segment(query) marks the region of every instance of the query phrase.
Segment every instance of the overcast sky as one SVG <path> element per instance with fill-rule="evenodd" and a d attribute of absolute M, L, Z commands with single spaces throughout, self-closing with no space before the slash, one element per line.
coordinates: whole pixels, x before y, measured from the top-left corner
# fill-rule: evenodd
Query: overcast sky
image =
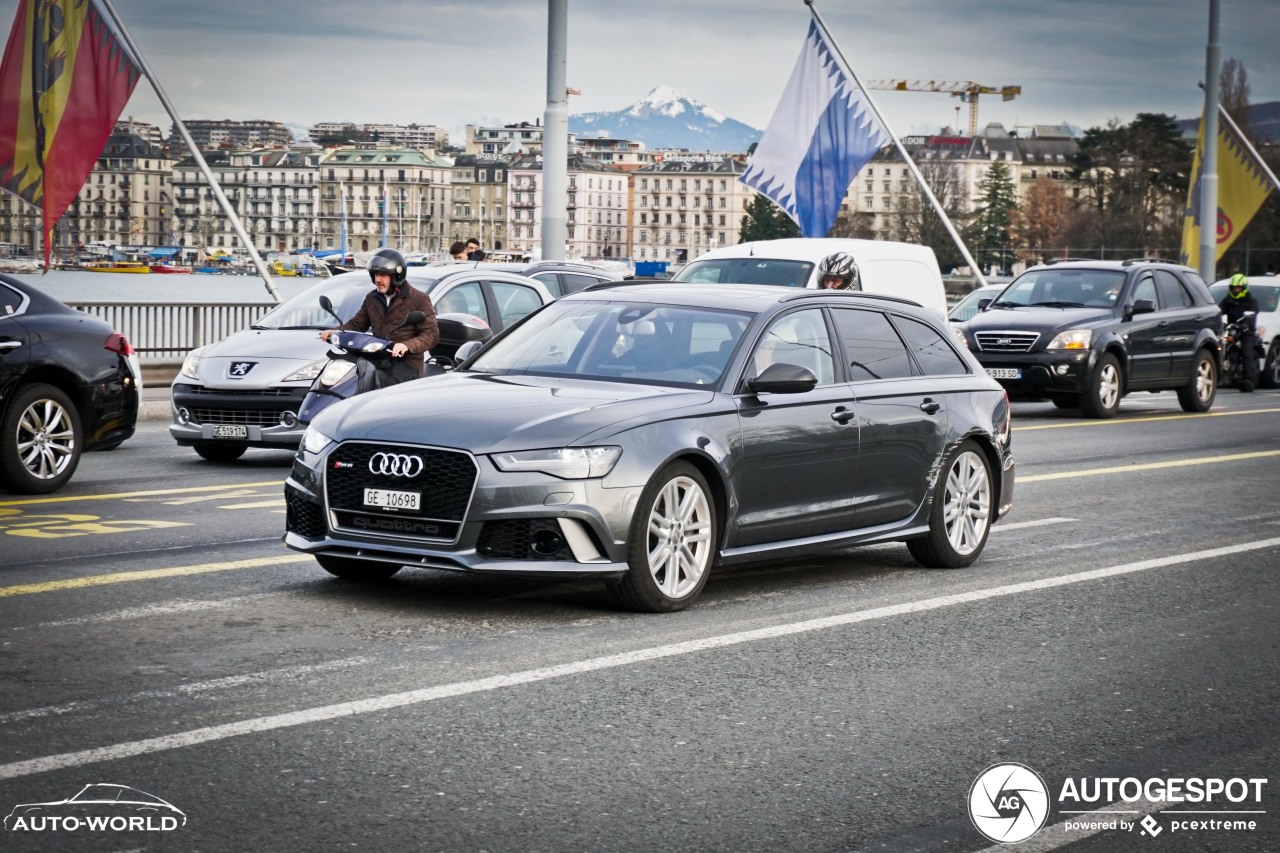
<path fill-rule="evenodd" d="M 506 124 L 543 119 L 546 103 L 547 2 L 531 0 L 113 0 L 114 6 L 182 118 L 276 120 L 303 127 L 321 121 L 421 123 L 453 131 L 468 123 Z M 858 77 L 959 81 L 1022 86 L 1023 96 L 1007 103 L 992 95 L 981 100 L 980 123 L 1104 125 L 1113 117 L 1126 124 L 1139 112 L 1160 112 L 1186 118 L 1200 113 L 1208 31 L 1209 0 L 817 0 L 816 6 Z M 662 83 L 756 129 L 766 126 L 798 55 L 811 14 L 800 0 L 569 0 L 567 81 L 583 93 L 570 99 L 570 114 L 621 109 Z M 1221 0 L 1220 57 L 1244 62 L 1255 103 L 1280 100 L 1280 0 Z M 930 132 L 944 125 L 967 127 L 968 107 L 944 93 L 871 92 L 895 134 Z M 168 130 L 171 121 L 144 80 L 125 112 Z M 0 0 L 0 20 L 12 22 L 16 1 Z"/>

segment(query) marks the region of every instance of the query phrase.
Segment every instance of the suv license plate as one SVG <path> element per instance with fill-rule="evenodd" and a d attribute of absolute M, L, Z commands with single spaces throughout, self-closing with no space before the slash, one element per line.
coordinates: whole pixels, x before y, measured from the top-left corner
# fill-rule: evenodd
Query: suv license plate
<path fill-rule="evenodd" d="M 986 371 L 992 378 L 999 379 L 1012 379 L 1016 380 L 1021 378 L 1021 373 L 1020 369 L 1001 368 L 987 368 Z"/>
<path fill-rule="evenodd" d="M 365 488 L 364 493 L 364 502 L 365 506 L 416 511 L 420 508 L 420 493 L 414 492 Z"/>
<path fill-rule="evenodd" d="M 248 430 L 246 426 L 240 425 L 213 425 L 211 429 L 213 438 L 233 438 L 244 439 L 248 437 Z"/>

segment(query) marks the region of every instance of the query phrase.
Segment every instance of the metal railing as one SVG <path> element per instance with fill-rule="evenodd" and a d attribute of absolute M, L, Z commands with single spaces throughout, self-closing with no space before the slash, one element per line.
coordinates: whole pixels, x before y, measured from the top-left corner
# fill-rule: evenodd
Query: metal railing
<path fill-rule="evenodd" d="M 211 304 L 99 301 L 72 300 L 66 302 L 69 306 L 105 320 L 128 339 L 141 359 L 168 359 L 185 357 L 190 350 L 222 339 L 253 324 L 273 307 L 275 303 L 215 303 Z"/>

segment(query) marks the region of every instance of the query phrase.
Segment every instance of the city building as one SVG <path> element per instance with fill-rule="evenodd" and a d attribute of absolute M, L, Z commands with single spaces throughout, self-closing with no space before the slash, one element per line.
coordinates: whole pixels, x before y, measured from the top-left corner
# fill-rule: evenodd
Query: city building
<path fill-rule="evenodd" d="M 618 258 L 627 256 L 627 217 L 628 177 L 626 172 L 579 154 L 570 154 L 568 158 L 567 211 L 565 256 L 569 258 Z M 537 257 L 542 257 L 542 155 L 523 155 L 511 161 L 509 167 L 509 233 L 511 249 Z"/>
<path fill-rule="evenodd" d="M 464 153 L 487 157 L 510 156 L 541 153 L 543 146 L 543 129 L 539 121 L 534 123 L 522 122 L 518 124 L 489 127 L 466 126 L 466 137 L 463 148 Z M 577 144 L 575 135 L 571 133 L 568 136 L 568 148 L 572 152 Z"/>
<path fill-rule="evenodd" d="M 648 150 L 642 142 L 630 140 L 601 137 L 587 137 L 577 139 L 577 152 L 585 156 L 626 171 L 633 171 L 643 166 L 649 165 L 662 159 L 660 154 Z"/>
<path fill-rule="evenodd" d="M 406 125 L 382 124 L 368 124 L 345 122 L 325 122 L 312 125 L 309 129 L 309 137 L 316 142 L 327 139 L 341 140 L 341 144 L 367 144 L 384 143 L 397 146 L 437 150 L 449 145 L 448 133 L 437 126 L 412 124 Z"/>
<path fill-rule="evenodd" d="M 162 148 L 148 142 L 142 135 L 119 129 L 112 133 L 86 182 L 55 230 L 54 247 L 70 247 L 93 242 L 127 246 L 150 246 L 173 245 L 176 237 L 170 186 L 174 164 Z"/>
<path fill-rule="evenodd" d="M 465 241 L 475 236 L 486 251 L 504 250 L 509 244 L 507 229 L 508 163 L 506 159 L 481 157 L 463 154 L 454 159 L 451 181 L 451 206 L 448 230 L 450 241 Z"/>
<path fill-rule="evenodd" d="M 343 147 L 326 151 L 319 163 L 321 198 L 317 229 L 317 242 L 321 248 L 339 248 L 345 230 L 347 251 L 368 252 L 387 244 L 405 252 L 438 252 L 447 250 L 452 162 L 421 148 Z"/>
<path fill-rule="evenodd" d="M 190 119 L 183 122 L 194 143 L 202 151 L 224 148 L 288 147 L 293 140 L 291 131 L 283 123 L 264 120 L 234 121 L 222 120 Z M 176 124 L 171 127 L 170 142 L 185 154 L 185 147 Z"/>
<path fill-rule="evenodd" d="M 745 165 L 733 156 L 672 154 L 663 156 L 663 160 L 630 173 L 634 184 L 631 219 L 634 241 L 627 254 L 637 261 L 654 260 L 684 263 L 711 249 L 737 243 L 742 218 L 756 191 L 739 181 Z"/>

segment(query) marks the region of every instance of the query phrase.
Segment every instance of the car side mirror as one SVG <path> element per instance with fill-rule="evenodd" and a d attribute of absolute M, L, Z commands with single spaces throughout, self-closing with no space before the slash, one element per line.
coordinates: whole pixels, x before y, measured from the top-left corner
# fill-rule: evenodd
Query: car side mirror
<path fill-rule="evenodd" d="M 1155 303 L 1151 300 L 1147 299 L 1137 299 L 1126 310 L 1126 316 L 1130 318 L 1137 315 L 1149 313 L 1154 313 L 1156 309 Z"/>
<path fill-rule="evenodd" d="M 978 301 L 977 311 L 981 312 L 986 310 L 993 300 L 992 298 L 983 298 Z"/>
<path fill-rule="evenodd" d="M 459 346 L 454 356 L 454 360 L 457 364 L 461 364 L 479 352 L 485 345 L 486 341 L 475 340 L 471 340 Z"/>
<path fill-rule="evenodd" d="M 786 363 L 776 363 L 769 366 L 757 376 L 747 381 L 747 385 L 753 392 L 789 394 L 802 393 L 812 390 L 818 383 L 817 377 L 808 369 L 800 366 Z"/>

